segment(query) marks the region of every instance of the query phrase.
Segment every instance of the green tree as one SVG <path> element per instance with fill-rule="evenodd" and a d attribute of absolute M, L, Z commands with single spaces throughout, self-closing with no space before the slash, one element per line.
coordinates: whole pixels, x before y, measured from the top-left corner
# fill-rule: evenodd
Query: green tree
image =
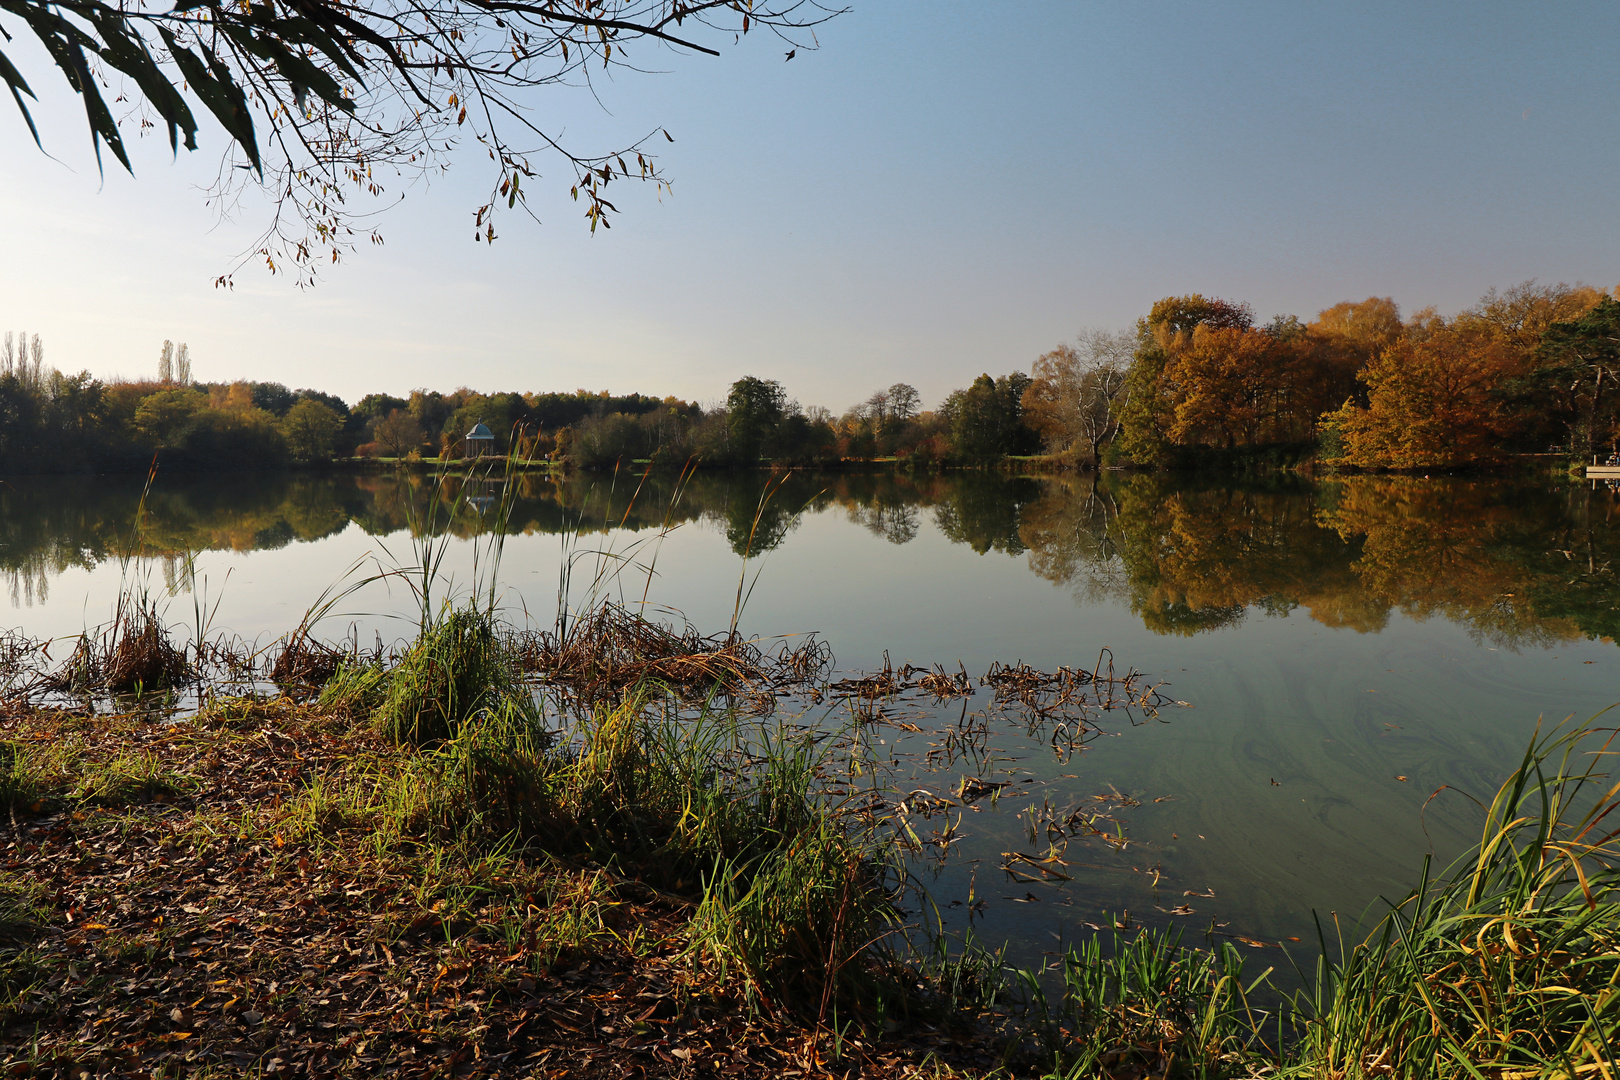
<path fill-rule="evenodd" d="M 371 425 L 393 411 L 406 408 L 407 404 L 405 399 L 385 394 L 368 394 L 359 400 L 351 411 L 351 415 L 366 425 Z"/>
<path fill-rule="evenodd" d="M 1015 372 L 996 380 L 983 373 L 966 390 L 958 390 L 949 395 L 943 408 L 949 424 L 953 448 L 957 455 L 971 461 L 986 462 L 1011 454 L 1032 452 L 1038 445 L 1039 436 L 1023 422 L 1023 397 L 1033 381 L 1026 373 Z"/>
<path fill-rule="evenodd" d="M 256 407 L 262 409 L 278 417 L 285 417 L 298 399 L 295 393 L 279 382 L 257 382 L 249 384 L 252 403 Z"/>
<path fill-rule="evenodd" d="M 194 417 L 208 405 L 208 396 L 195 390 L 174 388 L 159 391 L 147 396 L 136 409 L 133 421 L 136 428 L 155 444 L 168 445 L 175 442 Z"/>
<path fill-rule="evenodd" d="M 731 384 L 726 401 L 728 433 L 732 455 L 740 461 L 754 463 L 770 449 L 786 412 L 787 401 L 785 391 L 779 382 L 746 376 Z"/>
<path fill-rule="evenodd" d="M 274 468 L 286 464 L 287 445 L 273 415 L 254 406 L 242 409 L 201 409 L 191 419 L 174 444 L 179 460 L 188 467 L 209 469 Z"/>
<path fill-rule="evenodd" d="M 293 405 L 281 421 L 280 428 L 290 452 L 295 460 L 307 463 L 331 460 L 338 434 L 343 430 L 344 419 L 335 410 L 320 402 L 306 398 Z"/>
<path fill-rule="evenodd" d="M 987 460 L 1004 455 L 1006 441 L 1004 412 L 992 378 L 984 372 L 967 389 L 953 392 L 947 399 L 945 407 L 950 419 L 952 443 L 957 455 L 971 460 Z"/>
<path fill-rule="evenodd" d="M 1551 324 L 1541 338 L 1533 380 L 1541 390 L 1541 404 L 1565 415 L 1572 450 L 1583 455 L 1595 445 L 1606 441 L 1612 447 L 1616 439 L 1613 399 L 1615 381 L 1620 375 L 1620 302 L 1606 296 L 1579 318 Z"/>

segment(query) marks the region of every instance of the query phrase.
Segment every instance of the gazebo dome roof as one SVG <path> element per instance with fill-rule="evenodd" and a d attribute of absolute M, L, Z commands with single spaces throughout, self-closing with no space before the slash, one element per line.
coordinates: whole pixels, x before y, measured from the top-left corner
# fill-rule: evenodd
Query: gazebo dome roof
<path fill-rule="evenodd" d="M 484 424 L 480 422 L 467 434 L 466 439 L 494 440 L 494 436 L 490 429 Z"/>

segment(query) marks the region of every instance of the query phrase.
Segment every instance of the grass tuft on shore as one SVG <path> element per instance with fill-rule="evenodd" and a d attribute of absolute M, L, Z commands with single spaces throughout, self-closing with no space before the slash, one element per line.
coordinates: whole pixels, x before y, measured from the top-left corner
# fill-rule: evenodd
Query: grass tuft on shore
<path fill-rule="evenodd" d="M 361 830 L 378 852 L 403 845 L 443 845 L 468 853 L 498 849 L 600 869 L 618 880 L 635 880 L 690 907 L 688 957 L 738 979 L 758 1005 L 817 1011 L 871 1000 L 873 963 L 859 956 L 898 921 L 884 886 L 883 850 L 836 808 L 819 776 L 826 758 L 813 734 L 720 708 L 686 709 L 658 688 L 637 688 L 615 702 L 579 711 L 563 731 L 547 730 L 486 615 L 462 608 L 427 629 L 393 669 L 357 665 L 340 670 L 321 696 L 322 707 L 362 716 L 375 700 L 372 729 L 407 752 L 380 767 L 313 779 L 286 810 L 284 830 L 300 839 L 334 831 Z"/>
<path fill-rule="evenodd" d="M 378 730 L 387 738 L 402 745 L 433 746 L 455 738 L 471 720 L 500 715 L 502 724 L 517 720 L 538 722 L 532 695 L 519 678 L 490 614 L 471 605 L 447 608 L 435 621 L 428 625 L 388 675 L 386 690 L 373 718 Z"/>

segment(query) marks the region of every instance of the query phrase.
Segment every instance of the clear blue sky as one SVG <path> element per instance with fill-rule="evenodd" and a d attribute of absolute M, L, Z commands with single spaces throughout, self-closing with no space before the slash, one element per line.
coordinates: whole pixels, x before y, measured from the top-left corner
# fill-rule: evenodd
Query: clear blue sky
<path fill-rule="evenodd" d="M 600 85 L 602 104 L 565 90 L 535 99 L 580 144 L 602 145 L 664 124 L 678 141 L 661 149 L 674 197 L 614 185 L 623 214 L 610 232 L 589 236 L 554 164 L 530 189 L 542 226 L 507 217 L 493 248 L 471 242 L 471 215 L 488 183 L 475 147 L 432 187 L 416 187 L 381 219 L 387 246 L 362 248 L 309 291 L 248 266 L 230 293 L 212 288 L 258 220 L 253 209 L 220 226 L 200 198 L 222 140 L 207 129 L 203 150 L 172 163 L 162 137 L 143 140 L 134 180 L 114 169 L 99 178 L 75 104 L 56 91 L 40 110 L 53 160 L 35 150 L 8 102 L 0 120 L 0 328 L 41 333 L 50 363 L 103 375 L 151 373 L 163 338 L 189 342 L 198 379 L 272 379 L 355 397 L 372 390 L 605 388 L 714 400 L 741 374 L 780 379 L 799 400 L 840 410 L 894 380 L 915 383 L 929 405 L 979 373 L 1017 369 L 1084 326 L 1127 327 L 1160 296 L 1195 291 L 1251 301 L 1262 318 L 1284 311 L 1306 318 L 1336 301 L 1391 294 L 1407 312 L 1431 304 L 1453 312 L 1490 288 L 1533 278 L 1614 286 L 1620 274 L 1620 4 L 932 3 L 862 1 L 818 35 L 823 48 L 786 62 L 776 40 L 755 35 L 719 58 L 650 53 L 632 58 L 669 69 Z M 15 50 L 35 86 L 53 83 L 41 55 Z"/>

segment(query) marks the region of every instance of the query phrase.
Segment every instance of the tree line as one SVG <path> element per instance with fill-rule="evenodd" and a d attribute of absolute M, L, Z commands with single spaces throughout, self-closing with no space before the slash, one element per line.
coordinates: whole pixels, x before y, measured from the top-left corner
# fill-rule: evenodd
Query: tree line
<path fill-rule="evenodd" d="M 180 469 L 269 469 L 355 458 L 401 461 L 454 461 L 482 452 L 598 469 L 639 462 L 734 467 L 766 463 L 827 465 L 843 460 L 894 458 L 929 467 L 956 461 L 977 463 L 1039 449 L 1038 435 L 1023 420 L 1023 400 L 1031 377 L 1018 371 L 994 380 L 988 374 L 949 396 L 939 409 L 924 411 L 918 390 L 902 382 L 877 391 L 840 415 L 793 401 L 780 382 L 745 375 L 732 384 L 724 400 L 707 407 L 677 398 L 587 391 L 530 393 L 415 390 L 405 398 L 376 392 L 351 405 L 332 394 L 270 382 L 194 380 L 189 347 L 165 340 L 153 379 L 101 381 L 87 372 L 68 376 L 43 363 L 43 345 L 37 334 L 15 347 L 8 333 L 0 350 L 0 472 L 67 472 L 146 468 L 153 459 Z M 489 444 L 469 443 L 468 435 L 481 424 L 492 436 Z"/>
<path fill-rule="evenodd" d="M 1540 285 L 1531 281 L 1497 292 L 1449 318 L 1427 307 L 1404 319 L 1394 299 L 1375 297 L 1325 308 L 1309 323 L 1287 314 L 1257 326 L 1251 306 L 1196 294 L 1163 298 L 1128 333 L 1089 332 L 1038 359 L 1024 401 L 1025 415 L 1051 452 L 1090 461 L 1162 466 L 1263 456 L 1376 469 L 1422 469 L 1488 465 L 1519 453 L 1562 453 L 1576 458 L 1615 450 L 1620 428 L 1614 384 L 1620 369 L 1620 305 L 1613 296 L 1585 285 Z"/>
<path fill-rule="evenodd" d="M 1284 314 L 1258 325 L 1250 305 L 1196 294 L 1163 298 L 1129 331 L 1089 330 L 1037 358 L 1029 370 L 981 376 L 927 410 L 914 386 L 896 382 L 840 413 L 796 402 L 777 380 L 745 376 L 732 383 L 724 400 L 707 406 L 673 397 L 586 391 L 533 393 L 417 390 L 405 397 L 370 393 L 351 406 L 335 395 L 268 382 L 195 381 L 188 346 L 164 341 L 155 379 L 101 381 L 84 372 L 69 376 L 45 365 L 39 335 L 0 339 L 0 472 L 139 469 L 156 459 L 179 468 L 274 468 L 352 458 L 449 461 L 487 452 L 595 469 L 640 463 L 711 466 L 816 465 L 890 459 L 912 468 L 987 465 L 1011 456 L 1042 456 L 1049 465 L 1132 464 L 1151 467 L 1311 460 L 1374 469 L 1426 469 L 1493 464 L 1513 454 L 1550 451 L 1576 457 L 1615 450 L 1620 437 L 1620 301 L 1594 287 L 1525 283 L 1487 296 L 1450 318 L 1428 307 L 1404 319 L 1394 299 L 1374 297 L 1324 308 L 1309 322 Z M 482 423 L 493 439 L 468 443 L 467 435 Z"/>

